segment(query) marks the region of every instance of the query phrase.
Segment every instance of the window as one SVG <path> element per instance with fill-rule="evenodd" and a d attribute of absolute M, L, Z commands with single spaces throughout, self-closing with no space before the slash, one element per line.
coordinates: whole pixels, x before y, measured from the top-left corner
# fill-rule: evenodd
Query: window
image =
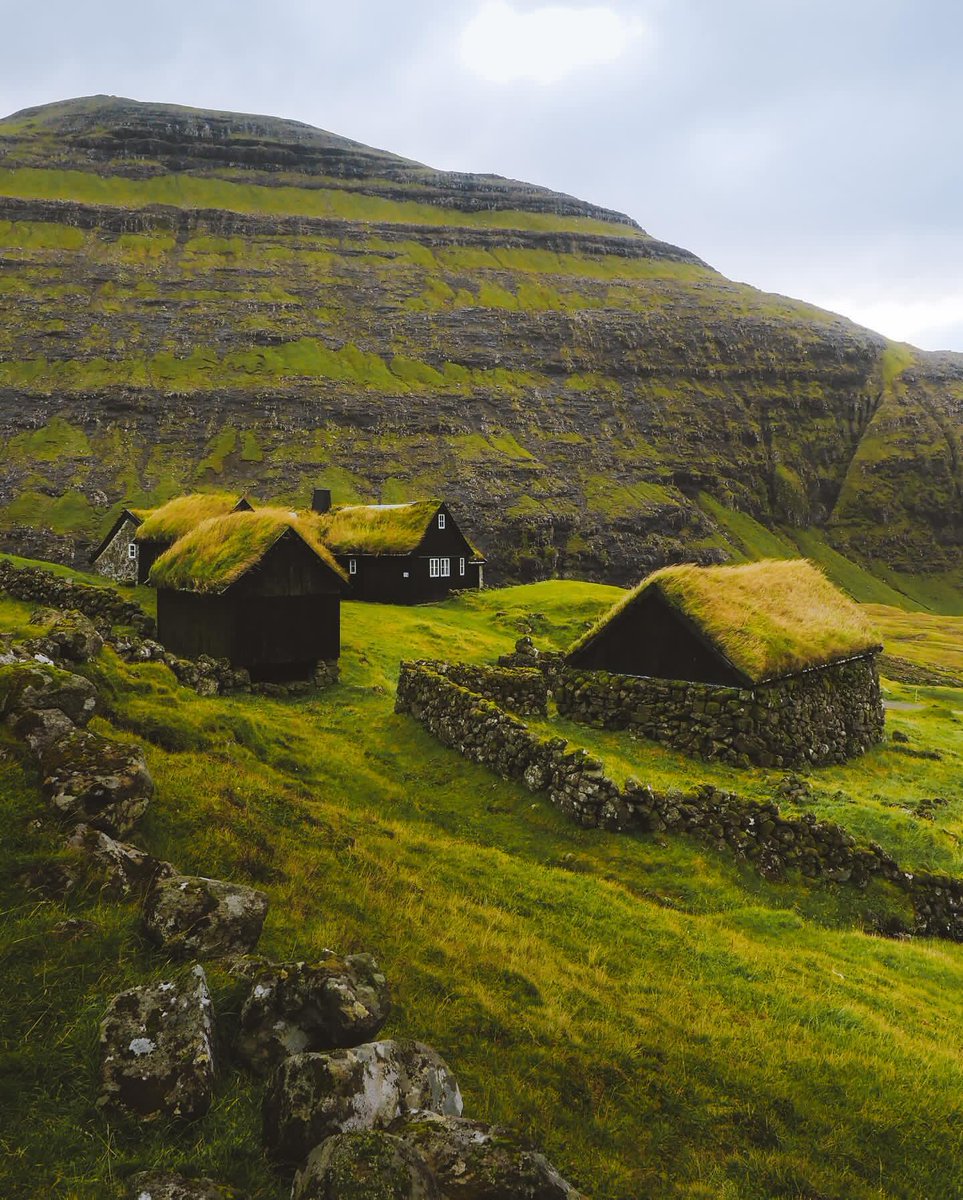
<path fill-rule="evenodd" d="M 464 576 L 466 572 L 466 561 L 464 557 L 459 558 L 459 572 L 460 576 Z"/>
<path fill-rule="evenodd" d="M 138 551 L 137 545 L 134 541 L 128 544 L 128 559 L 136 559 Z"/>
<path fill-rule="evenodd" d="M 351 558 L 348 565 L 349 575 L 355 575 L 357 572 L 357 563 L 355 558 Z"/>
<path fill-rule="evenodd" d="M 446 515 L 440 512 L 438 515 L 438 529 L 444 529 L 446 525 Z"/>
<path fill-rule="evenodd" d="M 442 558 L 440 561 L 440 573 L 442 577 L 450 577 L 450 572 L 451 562 L 450 558 Z"/>
<path fill-rule="evenodd" d="M 435 578 L 439 577 L 440 573 L 440 559 L 434 557 L 429 559 L 429 571 L 430 577 Z"/>
<path fill-rule="evenodd" d="M 407 571 L 403 571 L 403 576 L 404 580 L 409 578 L 409 572 Z"/>

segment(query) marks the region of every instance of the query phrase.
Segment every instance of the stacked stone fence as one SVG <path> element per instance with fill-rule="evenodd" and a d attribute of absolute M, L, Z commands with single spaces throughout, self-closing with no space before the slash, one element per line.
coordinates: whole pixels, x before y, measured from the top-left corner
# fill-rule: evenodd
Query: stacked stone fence
<path fill-rule="evenodd" d="M 878 678 L 873 660 L 863 657 L 747 689 L 568 669 L 552 665 L 552 691 L 560 716 L 605 729 L 627 729 L 705 760 L 718 760 L 739 766 L 789 767 L 843 763 L 882 740 L 884 716 Z"/>
<path fill-rule="evenodd" d="M 422 660 L 421 664 L 473 693 L 495 702 L 502 708 L 524 715 L 547 716 L 549 691 L 546 676 L 539 670 L 531 667 L 507 668 L 499 666 L 474 665 Z"/>
<path fill-rule="evenodd" d="M 123 599 L 111 588 L 78 583 L 58 576 L 41 568 L 33 567 L 19 568 L 5 560 L 0 560 L 0 590 L 15 599 L 52 607 L 81 612 L 101 628 L 115 625 L 130 626 L 142 635 L 151 635 L 154 630 L 154 620 L 137 604 Z"/>
<path fill-rule="evenodd" d="M 412 716 L 444 744 L 507 779 L 521 780 L 531 792 L 545 792 L 551 803 L 584 827 L 624 832 L 685 834 L 754 866 L 765 878 L 777 880 L 796 869 L 805 877 L 865 888 L 874 878 L 888 881 L 907 893 L 913 903 L 916 933 L 963 942 L 963 879 L 907 872 L 878 845 L 860 843 L 841 827 L 808 814 L 787 818 L 775 803 L 755 801 L 703 784 L 687 792 L 675 789 L 661 793 L 631 778 L 623 787 L 605 775 L 603 764 L 582 749 L 572 749 L 563 738 L 542 738 L 495 703 L 469 690 L 428 662 L 402 662 L 395 710 Z"/>

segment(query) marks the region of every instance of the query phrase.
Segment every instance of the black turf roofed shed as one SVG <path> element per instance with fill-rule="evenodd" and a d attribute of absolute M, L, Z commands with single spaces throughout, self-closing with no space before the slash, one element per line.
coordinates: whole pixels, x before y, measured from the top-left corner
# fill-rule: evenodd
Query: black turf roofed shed
<path fill-rule="evenodd" d="M 347 587 L 345 575 L 308 525 L 293 514 L 263 508 L 211 518 L 183 536 L 155 562 L 150 579 L 158 591 L 158 638 L 166 648 L 181 656 L 195 658 L 202 654 L 228 659 L 235 666 L 247 669 L 255 681 L 280 681 L 310 678 L 319 662 L 333 662 L 340 656 L 340 600 Z"/>
<path fill-rule="evenodd" d="M 665 568 L 650 575 L 568 650 L 566 661 L 576 669 L 749 688 L 774 680 L 829 667 L 852 658 L 876 655 L 881 649 L 878 635 L 858 607 L 809 562 L 803 559 L 700 568 L 691 564 Z"/>
<path fill-rule="evenodd" d="M 375 505 L 341 505 L 317 515 L 318 534 L 350 576 L 353 599 L 398 604 L 420 603 L 445 599 L 453 590 L 482 587 L 484 557 L 463 533 L 448 505 L 436 499 L 397 504 Z"/>

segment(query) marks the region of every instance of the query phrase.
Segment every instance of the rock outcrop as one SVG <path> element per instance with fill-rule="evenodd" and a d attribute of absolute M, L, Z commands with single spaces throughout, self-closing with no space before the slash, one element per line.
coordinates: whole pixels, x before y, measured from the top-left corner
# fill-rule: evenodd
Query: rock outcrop
<path fill-rule="evenodd" d="M 328 1137 L 344 1132 L 384 1128 L 405 1115 L 422 1109 L 459 1117 L 463 1106 L 458 1085 L 448 1066 L 432 1048 L 414 1041 L 388 1041 L 364 1044 L 353 1049 L 295 1055 L 285 1059 L 270 1078 L 264 1098 L 264 1133 L 269 1151 L 279 1159 L 297 1162 Z"/>
<path fill-rule="evenodd" d="M 198 876 L 173 875 L 157 882 L 146 900 L 144 911 L 144 926 L 148 937 L 170 954 L 182 958 L 196 957 L 209 958 L 248 953 L 254 948 L 260 936 L 268 906 L 266 894 L 246 886 Z"/>
<path fill-rule="evenodd" d="M 124 833 L 130 830 L 149 805 L 154 786 L 140 747 L 130 743 L 115 741 L 84 730 L 76 730 L 49 745 L 42 754 L 43 791 L 55 813 L 63 819 L 85 822 L 112 833 Z"/>
<path fill-rule="evenodd" d="M 101 1089 L 97 1105 L 114 1109 L 142 1121 L 170 1118 L 194 1119 L 203 1116 L 210 1107 L 214 1078 L 213 1023 L 211 1000 L 203 968 L 195 967 L 186 983 L 167 981 L 135 988 L 114 997 L 100 1028 L 101 1064 Z"/>

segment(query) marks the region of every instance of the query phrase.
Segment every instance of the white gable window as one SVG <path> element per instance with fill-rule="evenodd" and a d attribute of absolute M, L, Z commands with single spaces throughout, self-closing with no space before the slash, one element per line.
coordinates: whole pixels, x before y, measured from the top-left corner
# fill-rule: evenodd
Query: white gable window
<path fill-rule="evenodd" d="M 466 561 L 464 557 L 459 558 L 459 575 L 464 576 L 466 572 Z"/>
<path fill-rule="evenodd" d="M 138 549 L 137 544 L 134 542 L 128 543 L 128 559 L 137 559 Z"/>
<path fill-rule="evenodd" d="M 446 514 L 439 512 L 438 515 L 438 529 L 444 529 L 446 525 Z"/>
<path fill-rule="evenodd" d="M 440 561 L 440 573 L 442 577 L 450 577 L 451 571 L 451 562 L 450 558 L 442 558 Z"/>
<path fill-rule="evenodd" d="M 351 575 L 355 575 L 357 572 L 357 562 L 355 558 L 350 558 L 348 566 L 350 576 Z"/>
<path fill-rule="evenodd" d="M 440 565 L 441 559 L 434 557 L 429 559 L 429 571 L 430 577 L 435 578 L 439 577 L 440 573 Z"/>

